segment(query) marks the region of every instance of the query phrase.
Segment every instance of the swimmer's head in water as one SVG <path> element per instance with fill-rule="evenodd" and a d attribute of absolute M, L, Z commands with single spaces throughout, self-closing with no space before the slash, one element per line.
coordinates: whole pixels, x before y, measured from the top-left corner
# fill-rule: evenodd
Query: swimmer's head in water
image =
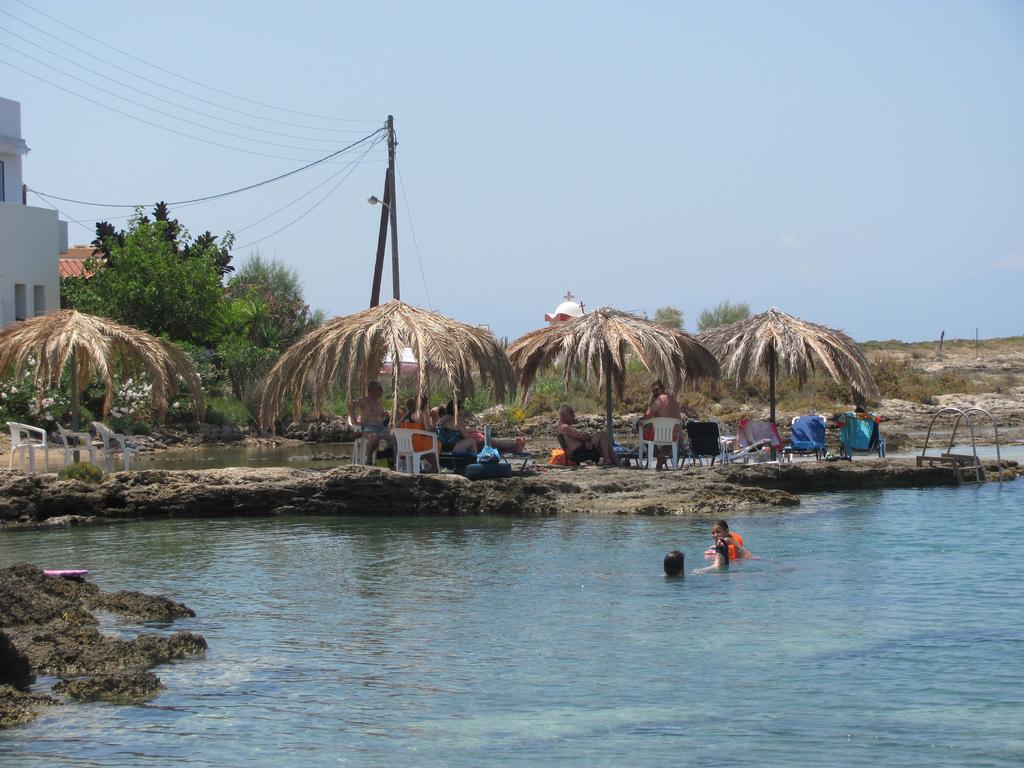
<path fill-rule="evenodd" d="M 718 520 L 713 523 L 711 531 L 712 535 L 716 538 L 727 536 L 729 535 L 729 528 L 728 523 L 724 520 Z"/>
<path fill-rule="evenodd" d="M 665 574 L 671 576 L 681 575 L 684 567 L 684 556 L 682 552 L 675 550 L 665 556 L 663 564 Z"/>

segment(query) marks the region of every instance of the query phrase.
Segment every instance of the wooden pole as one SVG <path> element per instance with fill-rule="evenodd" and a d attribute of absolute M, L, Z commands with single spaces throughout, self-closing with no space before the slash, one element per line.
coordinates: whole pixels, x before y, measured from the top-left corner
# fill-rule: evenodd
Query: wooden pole
<path fill-rule="evenodd" d="M 72 419 L 71 421 L 72 431 L 78 431 L 79 427 L 79 390 L 78 385 L 76 353 L 73 349 L 70 356 L 71 372 L 71 405 Z"/>
<path fill-rule="evenodd" d="M 612 369 L 612 358 L 610 349 L 606 346 L 603 356 L 606 397 L 606 433 L 608 444 L 608 449 L 617 464 L 617 458 L 614 454 L 613 447 L 614 443 L 613 432 L 612 389 L 611 367 Z"/>
<path fill-rule="evenodd" d="M 390 216 L 392 261 L 393 298 L 400 301 L 400 286 L 398 248 L 397 217 L 395 169 L 395 152 L 396 144 L 393 120 L 393 116 L 389 115 L 387 121 L 388 143 L 388 155 L 389 159 L 388 172 L 390 184 L 390 198 L 388 202 L 388 209 Z"/>
<path fill-rule="evenodd" d="M 385 180 L 383 205 L 381 207 L 381 215 L 377 248 L 370 302 L 371 308 L 379 305 L 384 260 L 390 211 L 389 202 L 391 183 L 390 172 L 386 172 Z"/>
<path fill-rule="evenodd" d="M 776 422 L 776 369 L 777 365 L 775 343 L 773 339 L 769 346 L 769 383 L 770 405 L 770 423 L 774 425 Z M 776 448 L 773 443 L 771 450 L 771 459 L 776 460 Z"/>

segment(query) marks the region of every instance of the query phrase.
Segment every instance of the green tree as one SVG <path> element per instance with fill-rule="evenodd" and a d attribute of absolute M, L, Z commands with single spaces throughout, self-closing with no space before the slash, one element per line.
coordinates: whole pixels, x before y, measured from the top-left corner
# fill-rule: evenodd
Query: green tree
<path fill-rule="evenodd" d="M 243 262 L 227 284 L 226 295 L 231 300 L 243 299 L 250 302 L 247 311 L 253 314 L 249 332 L 253 333 L 262 327 L 264 335 L 268 335 L 272 328 L 279 338 L 277 344 L 286 347 L 323 321 L 323 312 L 311 310 L 305 299 L 298 273 L 277 259 L 264 259 L 258 252 Z M 253 343 L 260 343 L 254 336 Z M 267 342 L 262 346 L 272 346 Z"/>
<path fill-rule="evenodd" d="M 700 314 L 698 320 L 698 331 L 705 331 L 712 328 L 750 318 L 750 311 L 749 304 L 745 302 L 733 303 L 727 300 L 712 308 L 705 308 Z"/>
<path fill-rule="evenodd" d="M 92 275 L 89 279 L 75 278 L 62 281 L 62 305 L 105 316 L 171 339 L 207 344 L 218 306 L 223 300 L 222 275 L 230 260 L 231 234 L 219 241 L 208 233 L 194 241 L 178 222 L 170 219 L 166 206 L 160 203 L 155 210 L 155 221 L 138 210 L 125 231 L 117 231 L 107 222 L 97 223 L 96 256 L 85 263 Z"/>
<path fill-rule="evenodd" d="M 671 306 L 666 306 L 657 309 L 654 314 L 654 321 L 663 325 L 676 329 L 682 329 L 684 325 L 684 317 L 682 311 L 675 307 Z"/>

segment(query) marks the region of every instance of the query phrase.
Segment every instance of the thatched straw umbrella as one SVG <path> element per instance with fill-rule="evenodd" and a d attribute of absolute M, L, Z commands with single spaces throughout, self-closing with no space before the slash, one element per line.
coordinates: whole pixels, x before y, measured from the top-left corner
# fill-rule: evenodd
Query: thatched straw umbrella
<path fill-rule="evenodd" d="M 621 400 L 627 366 L 627 356 L 632 353 L 650 371 L 660 378 L 669 390 L 678 391 L 685 382 L 702 378 L 717 378 L 719 367 L 714 355 L 692 336 L 682 331 L 605 306 L 569 321 L 540 329 L 524 335 L 511 345 L 508 353 L 525 393 L 533 383 L 539 371 L 557 362 L 564 363 L 564 382 L 567 390 L 573 380 L 581 376 L 590 381 L 592 374 L 604 386 L 606 397 L 606 428 L 610 444 L 612 440 L 612 386 Z"/>
<path fill-rule="evenodd" d="M 765 312 L 735 323 L 710 329 L 698 336 L 717 355 L 724 374 L 738 381 L 749 380 L 764 372 L 768 372 L 770 396 L 770 419 L 774 424 L 776 416 L 776 378 L 778 368 L 804 382 L 810 373 L 820 369 L 826 372 L 837 382 L 850 384 L 853 391 L 865 397 L 878 398 L 878 393 L 866 358 L 855 341 L 842 332 L 793 317 L 773 307 Z"/>
<path fill-rule="evenodd" d="M 179 379 L 184 380 L 194 399 L 197 417 L 201 420 L 205 409 L 201 381 L 187 356 L 175 345 L 138 329 L 69 309 L 54 312 L 10 325 L 0 331 L 0 373 L 21 375 L 31 357 L 36 363 L 36 383 L 41 393 L 58 385 L 66 363 L 71 362 L 72 389 L 71 393 L 73 429 L 78 427 L 78 397 L 93 377 L 98 376 L 105 384 L 104 418 L 110 410 L 115 379 L 122 381 L 143 372 L 150 379 L 152 403 L 158 418 L 162 420 L 170 402 L 178 392 Z"/>
<path fill-rule="evenodd" d="M 376 378 L 385 359 L 401 360 L 404 349 L 410 349 L 418 363 L 416 374 L 417 399 L 429 393 L 431 379 L 439 378 L 449 385 L 456 401 L 475 392 L 475 375 L 484 383 L 491 382 L 498 397 L 504 399 L 507 392 L 514 392 L 514 376 L 504 351 L 489 330 L 456 321 L 438 313 L 421 309 L 395 299 L 352 315 L 335 318 L 314 329 L 292 346 L 278 361 L 268 375 L 261 404 L 261 423 L 271 430 L 287 393 L 293 397 L 293 421 L 300 419 L 302 398 L 306 392 L 311 396 L 315 413 L 319 413 L 327 394 L 341 386 L 351 398 L 354 385 L 361 390 L 369 380 Z M 392 376 L 394 400 L 392 423 L 397 423 L 399 406 L 398 391 L 402 365 L 393 366 Z"/>

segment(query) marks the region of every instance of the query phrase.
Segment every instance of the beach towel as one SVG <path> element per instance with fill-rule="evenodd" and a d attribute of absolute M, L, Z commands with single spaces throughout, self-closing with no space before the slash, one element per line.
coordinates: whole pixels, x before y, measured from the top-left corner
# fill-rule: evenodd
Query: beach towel
<path fill-rule="evenodd" d="M 799 451 L 812 451 L 825 449 L 825 419 L 819 415 L 806 415 L 798 418 L 792 423 L 790 444 L 792 449 Z"/>

